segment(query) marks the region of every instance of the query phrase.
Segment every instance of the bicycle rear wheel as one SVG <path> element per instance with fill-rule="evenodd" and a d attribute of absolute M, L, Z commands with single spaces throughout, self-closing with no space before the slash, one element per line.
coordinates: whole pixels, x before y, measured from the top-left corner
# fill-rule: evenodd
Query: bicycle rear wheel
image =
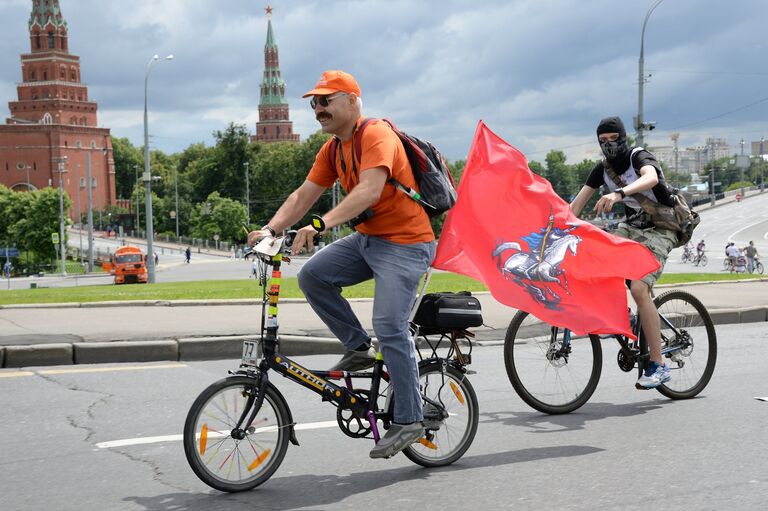
<path fill-rule="evenodd" d="M 459 459 L 470 446 L 476 433 L 479 419 L 479 410 L 476 394 L 465 373 L 454 367 L 438 362 L 420 366 L 420 387 L 422 395 L 424 410 L 425 435 L 415 443 L 403 450 L 404 455 L 413 462 L 426 467 L 435 467 L 448 465 Z"/>
<path fill-rule="evenodd" d="M 242 435 L 234 429 L 244 412 L 251 413 L 250 409 L 258 393 L 254 378 L 243 376 L 232 376 L 218 381 L 204 390 L 192 405 L 185 422 L 183 443 L 187 459 L 194 472 L 203 482 L 216 489 L 227 492 L 237 492 L 251 489 L 265 482 L 278 468 L 286 454 L 290 433 L 290 416 L 283 399 L 271 384 L 267 385 L 263 403 L 251 424 L 242 426 Z"/>
<path fill-rule="evenodd" d="M 549 414 L 562 414 L 574 411 L 587 402 L 597 387 L 602 365 L 602 353 L 599 337 L 595 335 L 577 336 L 569 332 L 570 339 L 566 339 L 565 329 L 552 326 L 523 311 L 518 311 L 508 327 L 505 339 L 504 354 L 506 371 L 512 385 L 521 399 L 536 410 Z"/>
<path fill-rule="evenodd" d="M 666 363 L 670 365 L 672 380 L 656 388 L 660 393 L 672 399 L 686 399 L 694 397 L 705 388 L 712 376 L 715 367 L 717 354 L 716 335 L 714 325 L 708 312 L 702 303 L 692 295 L 684 291 L 670 290 L 656 297 L 654 301 L 661 317 L 662 352 Z"/>
<path fill-rule="evenodd" d="M 763 274 L 764 270 L 763 264 L 761 262 L 757 261 L 754 264 L 753 269 L 753 273 Z"/>

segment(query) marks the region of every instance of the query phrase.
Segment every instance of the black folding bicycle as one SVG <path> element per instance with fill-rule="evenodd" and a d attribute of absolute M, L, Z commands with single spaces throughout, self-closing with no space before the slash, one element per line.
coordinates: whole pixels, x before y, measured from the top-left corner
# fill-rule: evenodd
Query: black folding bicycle
<path fill-rule="evenodd" d="M 191 406 L 186 419 L 183 440 L 186 457 L 195 474 L 208 485 L 221 491 L 234 492 L 252 489 L 268 480 L 283 461 L 289 442 L 298 445 L 293 417 L 285 398 L 269 380 L 270 370 L 322 396 L 322 400 L 336 407 L 336 420 L 342 432 L 353 438 L 371 438 L 377 443 L 381 436 L 379 423 L 386 430 L 392 423 L 395 396 L 380 351 L 371 370 L 355 372 L 309 370 L 280 353 L 277 316 L 282 262 L 286 260 L 295 231 L 291 231 L 286 238 L 277 238 L 273 250 L 254 253 L 259 260 L 262 301 L 261 338 L 244 342 L 240 367 L 204 390 Z M 467 377 L 471 355 L 462 353 L 459 344 L 473 334 L 463 329 L 452 328 L 424 331 L 412 322 L 412 331 L 429 349 L 419 351 L 419 374 L 424 414 L 422 437 L 402 452 L 419 466 L 434 467 L 451 464 L 464 454 L 473 441 L 478 423 L 478 404 L 475 392 Z M 365 388 L 354 385 L 361 380 L 369 382 Z M 446 353 L 439 357 L 438 348 L 444 353 L 446 339 L 449 343 Z M 428 338 L 439 333 L 437 342 Z"/>

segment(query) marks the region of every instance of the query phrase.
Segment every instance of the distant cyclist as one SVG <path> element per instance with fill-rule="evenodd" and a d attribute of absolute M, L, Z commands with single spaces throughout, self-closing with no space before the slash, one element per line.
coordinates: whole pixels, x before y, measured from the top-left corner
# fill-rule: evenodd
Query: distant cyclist
<path fill-rule="evenodd" d="M 705 251 L 706 247 L 705 241 L 703 239 L 698 242 L 696 249 L 697 251 L 697 256 L 696 254 L 697 259 L 701 259 L 701 258 Z"/>
<path fill-rule="evenodd" d="M 749 245 L 744 248 L 744 253 L 747 259 L 747 268 L 750 273 L 754 270 L 755 265 L 755 261 L 759 256 L 757 249 L 754 245 L 754 241 L 749 241 Z"/>

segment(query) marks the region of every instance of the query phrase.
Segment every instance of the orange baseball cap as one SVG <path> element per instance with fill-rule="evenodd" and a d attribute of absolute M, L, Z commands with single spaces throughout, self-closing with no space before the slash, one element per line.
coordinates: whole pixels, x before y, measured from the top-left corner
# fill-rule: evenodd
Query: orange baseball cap
<path fill-rule="evenodd" d="M 303 95 L 304 98 L 315 95 L 327 95 L 339 92 L 344 92 L 353 94 L 359 97 L 361 94 L 360 89 L 355 79 L 351 74 L 338 70 L 330 70 L 324 72 L 316 84 L 314 88 Z"/>

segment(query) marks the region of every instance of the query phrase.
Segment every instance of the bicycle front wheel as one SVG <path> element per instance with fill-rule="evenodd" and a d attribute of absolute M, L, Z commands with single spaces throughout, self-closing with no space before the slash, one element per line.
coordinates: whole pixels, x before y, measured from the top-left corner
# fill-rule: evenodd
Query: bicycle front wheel
<path fill-rule="evenodd" d="M 561 328 L 552 326 L 523 311 L 518 311 L 508 327 L 505 339 L 504 352 L 506 371 L 512 386 L 523 401 L 538 411 L 549 414 L 562 414 L 574 411 L 587 402 L 597 387 L 602 365 L 602 353 L 599 337 L 595 335 L 577 336 Z"/>
<path fill-rule="evenodd" d="M 251 423 L 235 429 L 243 414 L 248 418 L 258 393 L 254 378 L 243 376 L 233 376 L 218 381 L 203 391 L 193 404 L 188 414 L 184 429 L 184 448 L 187 459 L 194 472 L 203 482 L 216 489 L 227 492 L 237 492 L 251 489 L 263 483 L 277 470 L 286 453 L 290 434 L 290 415 L 281 396 L 271 384 L 267 385 L 262 406 Z"/>
<path fill-rule="evenodd" d="M 708 260 L 706 255 L 702 255 L 699 262 L 700 266 L 707 266 Z"/>
<path fill-rule="evenodd" d="M 763 274 L 764 270 L 763 264 L 759 261 L 754 263 L 753 270 L 754 273 Z"/>
<path fill-rule="evenodd" d="M 671 380 L 657 388 L 660 393 L 672 399 L 686 399 L 694 397 L 704 389 L 711 378 L 715 368 L 717 353 L 716 333 L 711 317 L 702 303 L 692 295 L 684 291 L 670 290 L 656 297 L 654 301 L 661 318 L 662 353 L 665 358 L 665 363 L 670 364 Z"/>
<path fill-rule="evenodd" d="M 420 366 L 420 387 L 422 395 L 424 414 L 425 435 L 415 443 L 403 450 L 406 457 L 421 466 L 434 467 L 449 465 L 460 458 L 470 446 L 475 436 L 479 419 L 479 410 L 476 394 L 465 373 L 454 367 L 438 362 Z"/>

